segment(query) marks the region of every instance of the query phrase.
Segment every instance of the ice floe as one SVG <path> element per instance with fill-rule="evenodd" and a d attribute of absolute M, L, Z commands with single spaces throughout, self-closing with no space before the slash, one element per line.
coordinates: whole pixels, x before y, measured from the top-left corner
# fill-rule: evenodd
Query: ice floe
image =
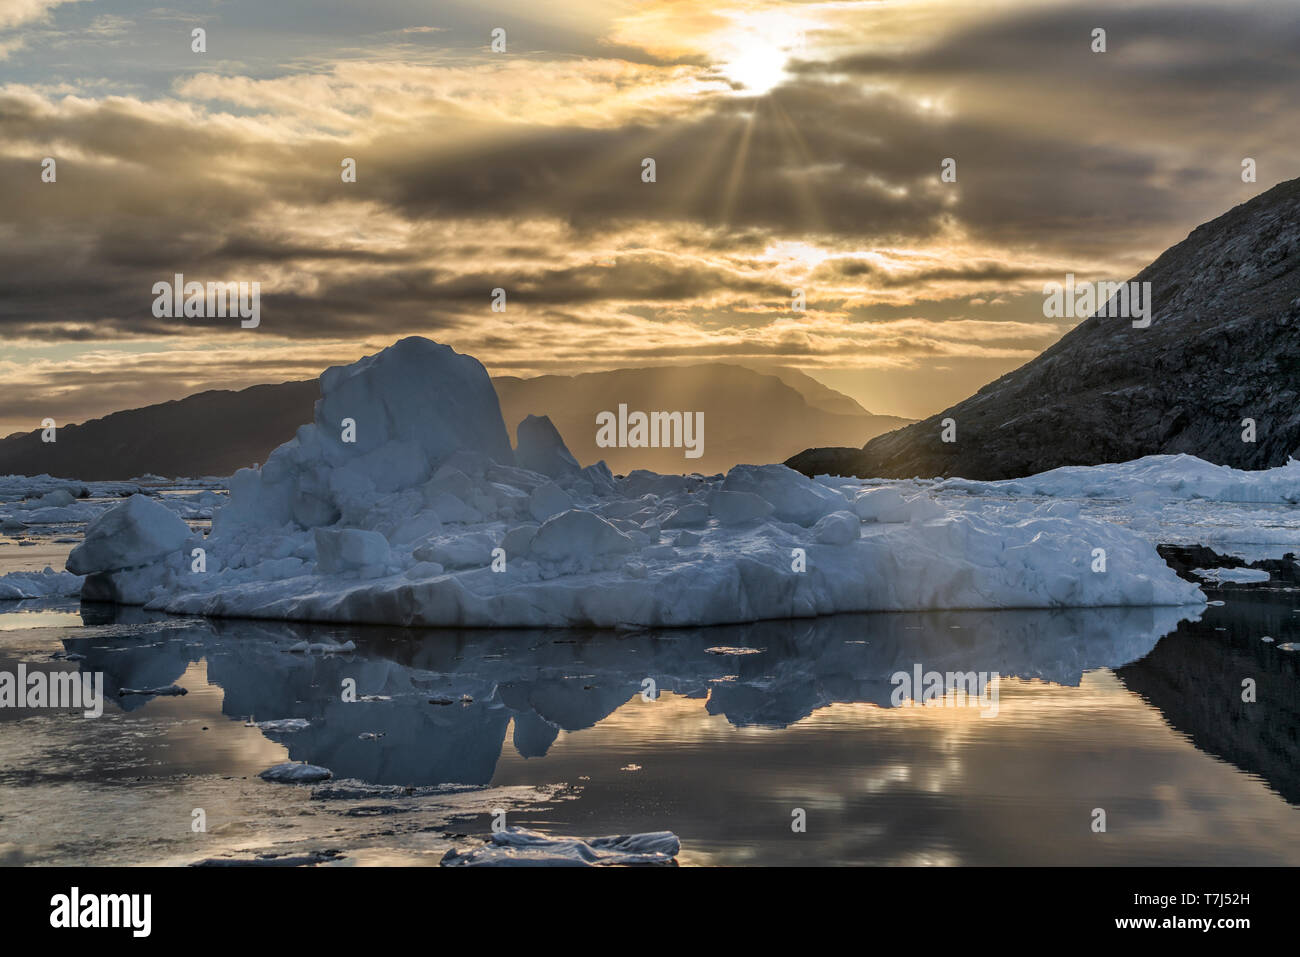
<path fill-rule="evenodd" d="M 592 838 L 554 837 L 513 825 L 495 833 L 485 845 L 467 852 L 452 849 L 442 858 L 441 866 L 600 866 L 623 865 L 671 865 L 680 851 L 680 841 L 675 834 L 666 831 Z"/>

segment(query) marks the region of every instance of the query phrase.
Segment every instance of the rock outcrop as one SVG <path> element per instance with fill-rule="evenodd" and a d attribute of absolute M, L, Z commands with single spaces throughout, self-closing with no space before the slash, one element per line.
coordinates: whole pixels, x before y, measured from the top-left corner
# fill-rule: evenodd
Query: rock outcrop
<path fill-rule="evenodd" d="M 1022 477 L 1061 466 L 1121 462 L 1159 453 L 1189 453 L 1212 462 L 1251 470 L 1283 465 L 1300 444 L 1300 179 L 1281 184 L 1193 231 L 1134 278 L 1151 284 L 1152 320 L 1148 328 L 1134 328 L 1132 320 L 1094 314 L 1031 362 L 979 390 L 977 394 L 925 420 L 871 440 L 862 449 L 811 448 L 786 462 L 807 475 L 832 474 L 878 477 L 958 476 L 980 480 Z M 941 441 L 945 418 L 955 423 L 956 442 Z M 1254 441 L 1243 441 L 1248 419 L 1254 421 Z"/>

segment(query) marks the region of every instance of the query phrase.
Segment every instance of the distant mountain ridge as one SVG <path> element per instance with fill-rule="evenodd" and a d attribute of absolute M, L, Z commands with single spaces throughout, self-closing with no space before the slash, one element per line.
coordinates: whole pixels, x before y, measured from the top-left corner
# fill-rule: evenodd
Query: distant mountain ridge
<path fill-rule="evenodd" d="M 511 433 L 525 414 L 548 415 L 575 456 L 585 465 L 603 459 L 618 474 L 642 467 L 661 472 L 722 472 L 734 465 L 779 462 L 817 437 L 876 435 L 909 422 L 899 417 L 872 415 L 848 397 L 793 369 L 761 371 L 725 362 L 678 367 L 661 366 L 574 375 L 529 378 L 499 377 L 493 379 Z M 704 413 L 704 454 L 698 458 L 685 458 L 681 449 L 602 448 L 597 445 L 596 415 L 603 411 L 617 412 L 618 404 L 625 404 L 629 411 L 696 411 Z"/>
<path fill-rule="evenodd" d="M 975 395 L 925 420 L 868 441 L 862 448 L 812 447 L 785 463 L 809 475 L 826 473 L 886 478 L 952 476 L 989 480 L 1024 476 L 1062 466 L 1120 462 L 1158 453 L 1186 453 L 1247 470 L 1278 466 L 1300 451 L 1300 247 L 1300 179 L 1281 184 L 1201 226 L 1139 273 L 1133 281 L 1150 282 L 1154 308 L 1149 328 L 1134 328 L 1130 319 L 1092 315 L 1032 361 L 979 390 Z M 955 422 L 956 442 L 942 442 L 942 421 Z M 1243 441 L 1250 419 L 1254 424 L 1255 442 Z"/>
<path fill-rule="evenodd" d="M 731 364 L 714 363 L 677 367 L 664 366 L 527 379 L 505 376 L 493 379 L 513 442 L 517 425 L 528 414 L 549 415 L 582 465 L 604 459 L 616 473 L 642 467 L 675 472 L 720 472 L 739 462 L 777 462 L 812 441 L 843 442 L 895 428 L 910 420 L 869 414 L 850 398 L 793 369 L 776 368 L 763 372 Z M 120 480 L 151 473 L 166 476 L 226 475 L 259 462 L 312 418 L 319 385 L 312 379 L 254 386 L 240 391 L 210 390 L 176 400 L 118 412 L 58 429 L 56 443 L 42 443 L 39 430 L 0 438 L 0 474 L 48 474 L 87 480 Z M 596 412 L 616 409 L 619 403 L 644 411 L 703 411 L 705 425 L 702 457 L 685 458 L 681 449 L 599 448 L 596 444 Z"/>

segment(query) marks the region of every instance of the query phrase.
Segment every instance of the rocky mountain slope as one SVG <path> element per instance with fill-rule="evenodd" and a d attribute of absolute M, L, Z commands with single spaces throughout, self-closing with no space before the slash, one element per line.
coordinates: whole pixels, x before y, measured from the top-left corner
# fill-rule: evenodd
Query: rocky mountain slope
<path fill-rule="evenodd" d="M 1300 447 L 1300 179 L 1281 184 L 1201 226 L 1134 278 L 1150 284 L 1154 307 L 1149 328 L 1134 328 L 1130 319 L 1092 315 L 1033 361 L 979 390 L 977 394 L 925 420 L 867 442 L 863 448 L 810 448 L 786 462 L 802 472 L 884 477 L 957 476 L 981 480 L 1020 477 L 1056 467 L 1124 461 L 1155 453 L 1189 453 L 1213 462 L 1252 470 L 1283 464 Z M 942 421 L 950 417 L 956 423 L 956 442 L 942 442 Z M 1255 422 L 1255 442 L 1243 441 L 1244 418 Z"/>

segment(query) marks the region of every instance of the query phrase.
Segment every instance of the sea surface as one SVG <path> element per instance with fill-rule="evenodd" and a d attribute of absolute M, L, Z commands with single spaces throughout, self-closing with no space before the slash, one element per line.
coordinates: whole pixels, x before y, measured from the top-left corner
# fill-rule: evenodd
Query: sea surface
<path fill-rule="evenodd" d="M 449 849 L 473 849 L 491 833 L 493 821 L 579 837 L 670 829 L 681 838 L 680 865 L 882 864 L 1300 864 L 1300 650 L 1300 592 L 1267 582 L 1206 590 L 1217 603 L 1203 608 L 877 614 L 665 631 L 446 630 L 324 626 L 182 617 L 70 600 L 0 602 L 0 670 L 102 673 L 106 703 L 101 717 L 48 708 L 0 708 L 0 864 L 188 864 L 207 860 L 436 865 Z M 285 761 L 308 762 L 333 772 L 323 786 L 271 783 L 258 773 Z M 44 546 L 38 564 L 61 567 L 65 544 Z M 929 672 L 941 675 L 944 696 L 924 700 Z M 185 696 L 120 695 L 175 684 Z M 290 648 L 353 642 L 343 654 Z M 261 724 L 299 718 L 297 731 Z"/>

